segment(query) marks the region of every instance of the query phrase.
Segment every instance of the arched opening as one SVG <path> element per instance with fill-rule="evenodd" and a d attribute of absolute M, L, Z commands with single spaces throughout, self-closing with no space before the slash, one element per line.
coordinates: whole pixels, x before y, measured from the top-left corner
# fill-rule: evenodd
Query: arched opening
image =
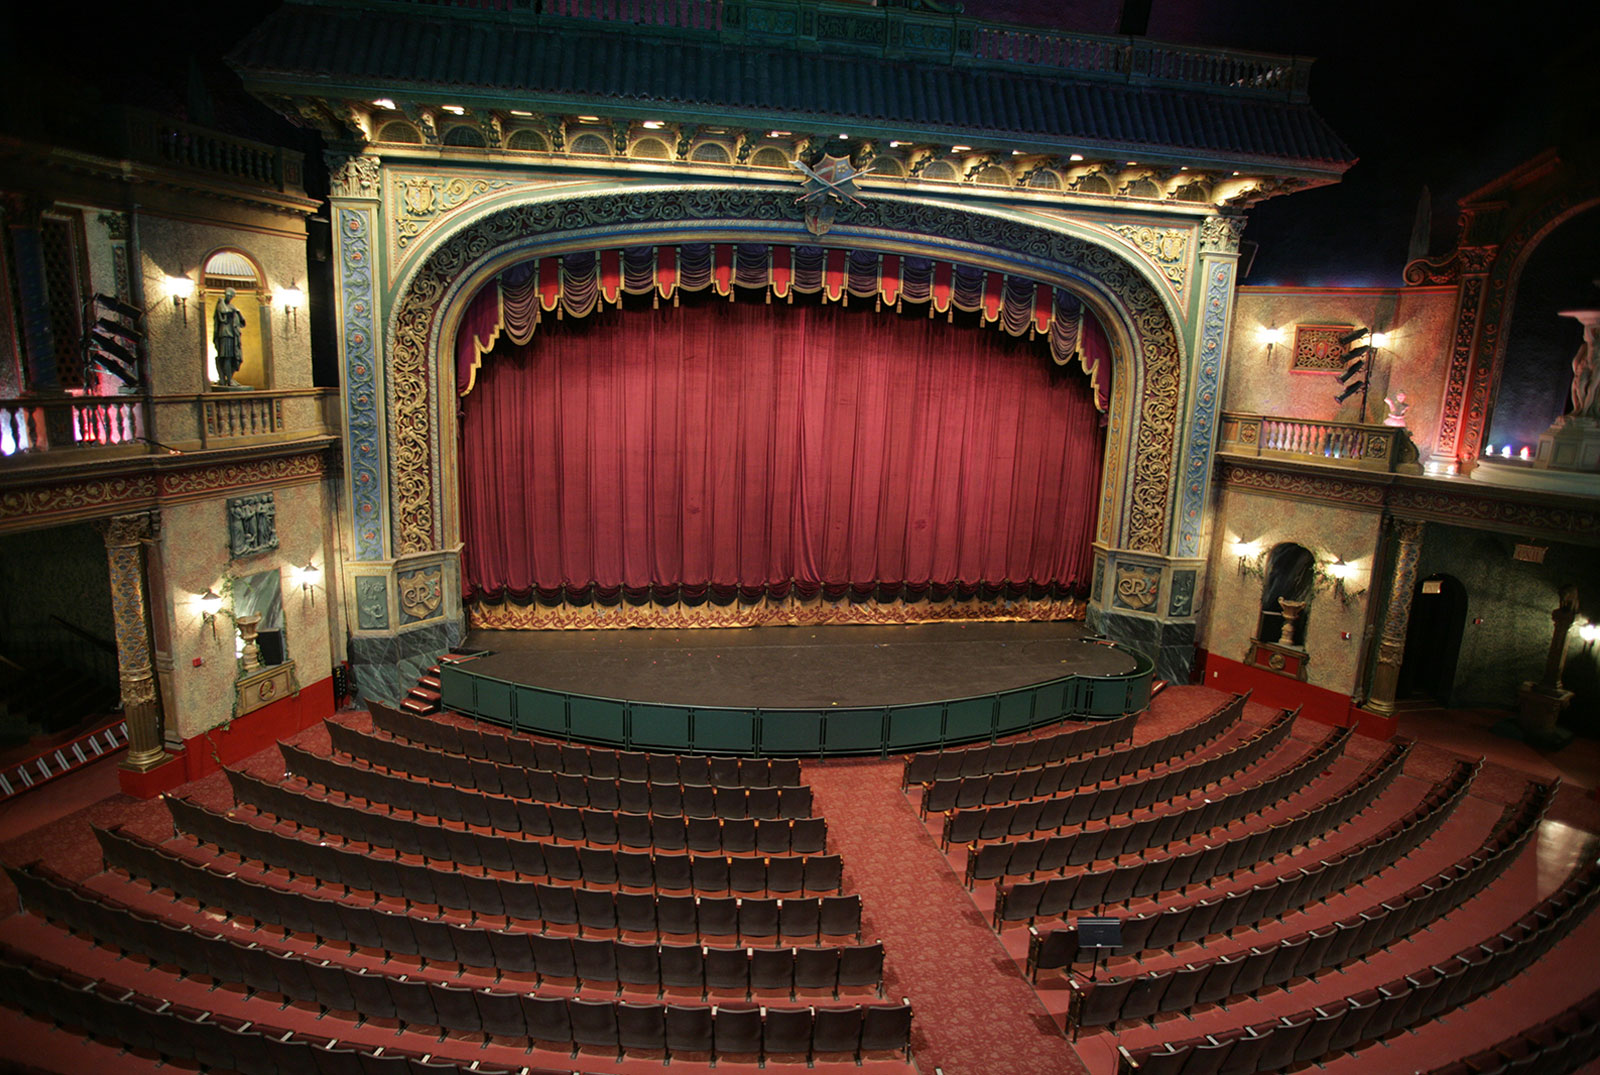
<path fill-rule="evenodd" d="M 466 124 L 450 127 L 445 133 L 443 139 L 443 144 L 452 147 L 485 148 L 487 144 L 486 140 L 482 132 L 474 126 Z"/>
<path fill-rule="evenodd" d="M 203 266 L 203 281 L 207 352 L 207 383 L 218 388 L 266 388 L 270 386 L 269 333 L 263 330 L 267 314 L 264 276 L 252 257 L 237 249 L 221 249 L 210 255 Z"/>
<path fill-rule="evenodd" d="M 1270 551 L 1266 562 L 1256 638 L 1264 642 L 1301 647 L 1304 643 L 1305 633 L 1310 611 L 1309 605 L 1313 587 L 1315 558 L 1311 551 L 1296 543 L 1279 543 Z M 1290 629 L 1285 633 L 1285 604 L 1300 606 L 1295 615 L 1288 619 Z"/>
<path fill-rule="evenodd" d="M 1072 295 L 970 267 L 909 258 L 885 268 L 876 252 L 702 245 L 547 258 L 508 269 L 479 292 L 465 312 L 457 342 L 463 573 L 476 626 L 545 626 L 570 621 L 574 609 L 614 608 L 634 626 L 661 607 L 697 622 L 889 622 L 952 614 L 952 601 L 981 616 L 1003 605 L 1010 618 L 1074 618 L 1085 611 L 1111 362 L 1104 330 Z"/>
<path fill-rule="evenodd" d="M 1403 660 L 1399 673 L 1396 696 L 1399 700 L 1428 699 L 1442 706 L 1449 705 L 1468 609 L 1467 590 L 1460 580 L 1450 574 L 1436 574 L 1417 582 L 1413 594 Z"/>

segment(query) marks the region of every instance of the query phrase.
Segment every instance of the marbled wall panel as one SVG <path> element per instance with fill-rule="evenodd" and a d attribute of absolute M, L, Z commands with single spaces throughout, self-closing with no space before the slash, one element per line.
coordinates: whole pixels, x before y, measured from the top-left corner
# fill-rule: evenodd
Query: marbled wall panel
<path fill-rule="evenodd" d="M 1441 573 L 1456 577 L 1465 587 L 1468 603 L 1454 681 L 1447 704 L 1457 707 L 1515 708 L 1521 682 L 1541 677 L 1551 636 L 1551 611 L 1557 607 L 1559 587 L 1570 581 L 1579 587 L 1582 624 L 1586 618 L 1600 619 L 1600 560 L 1591 548 L 1528 541 L 1547 548 L 1543 564 L 1515 560 L 1515 546 L 1527 541 L 1508 534 L 1432 524 L 1428 525 L 1417 573 L 1419 581 Z M 1570 635 L 1564 684 L 1578 694 L 1562 723 L 1600 735 L 1600 667 L 1595 650 L 1585 653 L 1575 628 Z"/>
<path fill-rule="evenodd" d="M 1224 486 L 1218 499 L 1211 569 L 1206 574 L 1201 645 L 1208 651 L 1234 661 L 1245 659 L 1257 627 L 1263 580 L 1259 575 L 1241 573 L 1231 544 L 1238 540 L 1259 542 L 1264 552 L 1281 542 L 1295 542 L 1311 550 L 1323 562 L 1337 555 L 1358 568 L 1357 576 L 1345 584 L 1348 592 L 1367 591 L 1342 603 L 1332 591 L 1318 587 L 1306 612 L 1305 647 L 1309 657 L 1307 682 L 1345 694 L 1355 691 L 1366 605 L 1372 598 L 1371 566 L 1379 537 L 1380 517 L 1376 512 L 1357 511 L 1331 504 L 1267 496 Z"/>
<path fill-rule="evenodd" d="M 233 683 L 237 674 L 234 627 L 226 614 L 217 616 L 217 639 L 203 623 L 197 596 L 211 587 L 223 592 L 225 575 L 242 576 L 273 569 L 280 570 L 287 648 L 302 686 L 322 680 L 331 673 L 332 664 L 326 608 L 327 552 L 323 542 L 322 516 L 332 506 L 325 503 L 325 486 L 319 482 L 274 489 L 279 548 L 235 561 L 229 558 L 225 495 L 207 500 L 164 507 L 161 541 L 172 612 L 172 642 L 174 698 L 165 699 L 167 717 L 187 740 L 231 719 L 233 711 Z M 323 570 L 314 598 L 293 583 L 294 569 L 309 562 Z"/>
<path fill-rule="evenodd" d="M 1371 327 L 1375 320 L 1386 320 L 1391 340 L 1378 354 L 1367 412 L 1368 423 L 1382 422 L 1384 396 L 1404 390 L 1411 405 L 1407 423 L 1418 446 L 1426 450 L 1437 431 L 1456 300 L 1454 288 L 1368 289 L 1324 289 L 1241 287 L 1236 294 L 1228 360 L 1224 409 L 1265 415 L 1352 422 L 1359 420 L 1359 395 L 1341 404 L 1333 399 L 1341 387 L 1333 374 L 1291 371 L 1295 324 L 1346 324 Z M 1283 328 L 1286 340 L 1270 347 L 1259 339 L 1262 329 Z M 1394 313 L 1383 318 L 1382 309 L 1392 304 Z"/>

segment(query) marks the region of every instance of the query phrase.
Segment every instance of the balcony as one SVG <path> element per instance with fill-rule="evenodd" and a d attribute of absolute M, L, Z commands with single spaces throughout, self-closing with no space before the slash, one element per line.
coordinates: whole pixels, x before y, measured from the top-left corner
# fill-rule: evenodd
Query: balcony
<path fill-rule="evenodd" d="M 1405 428 L 1294 418 L 1276 417 L 1236 412 L 1223 412 L 1217 451 L 1241 456 L 1296 461 L 1386 473 L 1420 473 L 1416 449 Z"/>

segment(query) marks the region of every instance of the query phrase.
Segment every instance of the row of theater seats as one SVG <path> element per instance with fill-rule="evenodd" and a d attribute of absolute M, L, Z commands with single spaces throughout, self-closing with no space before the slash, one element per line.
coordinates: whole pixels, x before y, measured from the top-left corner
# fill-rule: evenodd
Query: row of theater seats
<path fill-rule="evenodd" d="M 1237 696 L 1212 714 L 1184 730 L 1135 747 L 1061 761 L 1034 768 L 936 780 L 922 785 L 921 816 L 980 805 L 1028 799 L 1117 780 L 1195 749 L 1228 730 L 1239 719 L 1245 696 Z"/>
<path fill-rule="evenodd" d="M 793 758 L 744 758 L 720 756 L 642 753 L 537 739 L 438 720 L 367 701 L 374 727 L 392 736 L 423 745 L 433 750 L 516 765 L 528 770 L 647 782 L 724 787 L 788 787 L 800 784 L 800 760 Z"/>
<path fill-rule="evenodd" d="M 1600 1057 L 1600 992 L 1596 992 L 1557 1016 L 1463 1059 L 1432 1070 L 1426 1075 L 1547 1075 L 1554 1072 L 1571 1072 Z"/>
<path fill-rule="evenodd" d="M 1214 1075 L 1224 1071 L 1241 1075 L 1279 1071 L 1374 1042 L 1394 1031 L 1411 1027 L 1476 999 L 1527 968 L 1577 925 L 1600 898 L 1600 864 L 1588 861 L 1569 877 L 1563 886 L 1507 930 L 1459 952 L 1450 959 L 1328 1005 L 1299 1012 L 1256 1026 L 1240 1028 L 1225 1035 L 1186 1039 L 1132 1051 L 1120 1047 L 1118 1075 Z"/>
<path fill-rule="evenodd" d="M 363 800 L 373 809 L 393 807 L 409 813 L 537 837 L 670 850 L 735 853 L 810 854 L 826 850 L 826 821 L 820 817 L 770 818 L 686 816 L 681 811 L 666 815 L 544 803 L 424 781 L 349 764 L 284 743 L 278 744 L 289 772 L 330 792 Z"/>
<path fill-rule="evenodd" d="M 418 955 L 426 959 L 513 970 L 529 950 L 544 953 L 544 960 L 557 960 L 569 937 L 465 924 L 389 911 L 374 904 L 354 903 L 260 883 L 231 872 L 220 872 L 118 830 L 95 830 L 107 865 L 152 885 L 195 898 L 201 906 L 284 928 L 393 955 Z M 611 907 L 616 932 L 656 936 L 699 936 L 703 906 L 706 926 L 730 920 L 726 903 L 702 904 L 691 897 L 667 898 L 664 916 L 656 899 L 647 895 L 618 893 Z M 854 897 L 787 899 L 779 905 L 779 941 L 820 946 L 824 937 L 861 939 L 860 902 Z M 589 919 L 605 922 L 603 893 Z M 739 906 L 733 905 L 733 931 L 714 936 L 735 940 Z M 657 947 L 693 949 L 700 945 L 662 943 Z M 688 957 L 680 953 L 669 958 L 680 961 Z"/>
<path fill-rule="evenodd" d="M 781 855 L 770 857 L 625 850 L 602 846 L 577 846 L 483 833 L 367 811 L 326 800 L 312 798 L 234 770 L 227 771 L 237 801 L 278 819 L 382 848 L 439 862 L 598 886 L 613 885 L 669 891 L 730 892 L 746 894 L 839 892 L 842 888 L 842 864 L 838 855 Z M 754 822 L 749 822 L 751 844 L 755 840 Z"/>
<path fill-rule="evenodd" d="M 997 887 L 993 926 L 998 931 L 1013 923 L 1058 916 L 1069 910 L 1088 909 L 1181 889 L 1286 853 L 1312 838 L 1346 823 L 1368 807 L 1398 776 L 1410 744 L 1395 744 L 1351 786 L 1335 798 L 1262 830 L 1168 858 L 1144 860 L 1103 870 Z"/>
<path fill-rule="evenodd" d="M 1364 956 L 1433 923 L 1481 891 L 1508 867 L 1532 836 L 1549 798 L 1531 790 L 1517 807 L 1510 808 L 1490 839 L 1468 859 L 1394 899 L 1332 924 L 1323 931 L 1304 932 L 1230 958 L 1212 958 L 1171 970 L 1087 982 L 1069 981 L 1072 992 L 1068 1021 L 1075 1027 L 1108 1025 L 1127 1020 L 1146 1019 L 1160 1012 L 1179 1011 L 1278 986 Z"/>
<path fill-rule="evenodd" d="M 626 1001 L 530 995 L 464 987 L 304 958 L 141 915 L 58 877 L 31 870 L 9 870 L 26 909 L 128 952 L 137 952 L 156 966 L 175 965 L 187 974 L 200 974 L 336 1013 L 357 1013 L 365 1019 L 396 1019 L 404 1025 L 496 1038 L 527 1038 L 553 1044 L 619 1047 L 619 1023 L 629 1020 L 637 1031 L 631 1048 L 665 1051 L 664 1005 L 630 1005 L 626 1017 L 620 1010 Z M 909 1046 L 910 1006 L 847 1005 L 836 1008 L 790 1008 L 762 1033 L 782 1040 L 773 1053 L 860 1053 L 863 1022 L 870 1016 L 876 1028 L 900 1030 L 888 1046 L 879 1039 L 875 1049 Z M 819 1024 L 829 1032 L 826 1045 L 812 1039 Z M 647 1033 L 652 1018 L 660 1035 L 652 1040 Z M 614 943 L 610 943 L 614 982 Z"/>
<path fill-rule="evenodd" d="M 799 818 L 812 816 L 811 788 L 805 785 L 754 788 L 668 783 L 529 770 L 518 765 L 437 753 L 425 748 L 366 734 L 329 720 L 327 726 L 334 749 L 371 765 L 444 784 L 536 802 L 654 814 L 736 818 Z"/>
<path fill-rule="evenodd" d="M 755 992 L 778 992 L 794 998 L 799 991 L 831 993 L 870 989 L 882 995 L 883 947 L 879 944 L 863 945 L 753 948 L 641 943 L 470 927 L 321 901 L 311 907 L 310 933 L 322 943 L 339 942 L 358 952 L 421 956 L 426 967 L 442 964 L 493 971 L 498 982 L 504 973 L 533 975 L 538 985 L 551 978 L 620 994 L 629 986 L 661 996 L 668 990 L 688 992 L 703 998 L 714 992 L 719 1000 L 747 999 Z M 5 867 L 26 906 L 38 915 L 92 934 L 103 941 L 164 959 L 192 948 L 191 938 L 228 943 L 222 936 L 155 921 L 39 867 Z M 255 947 L 295 959 L 293 952 L 272 952 L 260 941 Z M 340 1003 L 325 1007 L 349 1010 Z"/>
<path fill-rule="evenodd" d="M 1015 823 L 1015 806 L 953 813 L 947 817 L 944 834 L 946 847 L 953 842 L 969 845 L 964 882 L 970 890 L 976 882 L 1056 872 L 1067 866 L 1076 866 L 1167 845 L 1256 814 L 1302 790 L 1338 758 L 1351 732 L 1348 728 L 1334 729 L 1300 760 L 1279 773 L 1230 794 L 1207 799 L 1198 806 L 1095 829 L 1088 828 L 1044 838 L 975 845 L 984 839 L 1003 838 L 1010 833 L 1000 830 Z"/>
<path fill-rule="evenodd" d="M 408 904 L 466 909 L 474 916 L 508 917 L 582 929 L 616 929 L 623 898 L 634 894 L 653 903 L 661 932 L 743 937 L 803 936 L 817 897 L 797 899 L 676 896 L 655 893 L 633 894 L 538 882 L 525 882 L 406 862 L 303 840 L 272 830 L 261 829 L 180 798 L 166 798 L 177 828 L 215 846 L 304 878 L 401 899 Z M 783 904 L 796 903 L 796 933 L 784 933 Z M 853 902 L 859 916 L 859 896 L 823 897 Z"/>
<path fill-rule="evenodd" d="M 156 1056 L 180 1069 L 193 1065 L 245 1075 L 281 1075 L 285 1072 L 315 1072 L 321 1075 L 435 1075 L 459 1072 L 458 1064 L 396 1045 L 370 1050 L 341 1046 L 336 1040 L 303 1034 L 260 1019 L 245 1019 L 194 1008 L 91 979 L 61 965 L 0 944 L 0 1000 L 86 1038 L 98 1038 L 142 1056 Z M 482 1075 L 572 1075 L 568 1069 L 477 1064 L 471 1070 Z"/>
<path fill-rule="evenodd" d="M 1162 909 L 1122 919 L 1122 952 L 1162 950 L 1283 915 L 1361 882 L 1398 861 L 1433 835 L 1448 817 L 1474 768 L 1464 761 L 1415 808 L 1355 850 L 1332 855 L 1280 877 L 1191 905 Z M 1027 964 L 1030 977 L 1036 981 L 1040 971 L 1070 966 L 1080 949 L 1075 927 L 1032 936 Z"/>
<path fill-rule="evenodd" d="M 906 757 L 902 777 L 902 791 L 913 784 L 1042 766 L 1089 754 L 1129 741 L 1142 713 L 1133 713 L 1115 719 L 1036 738 L 915 754 Z"/>

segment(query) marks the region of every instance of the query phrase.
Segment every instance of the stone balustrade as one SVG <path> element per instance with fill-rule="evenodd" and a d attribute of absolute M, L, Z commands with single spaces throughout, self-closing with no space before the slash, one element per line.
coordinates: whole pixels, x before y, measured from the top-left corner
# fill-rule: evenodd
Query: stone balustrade
<path fill-rule="evenodd" d="M 1406 461 L 1412 446 L 1403 428 L 1296 418 L 1277 417 L 1233 412 L 1223 412 L 1218 447 L 1221 452 L 1260 457 L 1295 459 L 1324 464 L 1390 472 Z"/>

